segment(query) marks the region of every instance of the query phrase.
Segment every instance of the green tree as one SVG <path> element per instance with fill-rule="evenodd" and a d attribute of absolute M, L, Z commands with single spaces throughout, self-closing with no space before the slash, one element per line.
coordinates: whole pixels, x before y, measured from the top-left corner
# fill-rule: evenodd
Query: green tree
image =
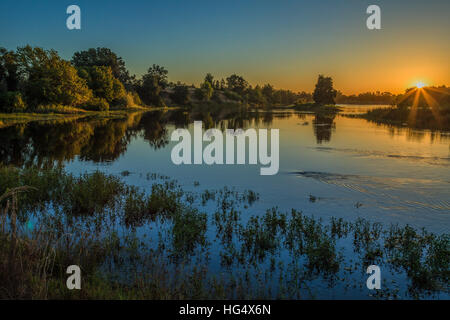
<path fill-rule="evenodd" d="M 151 106 L 161 107 L 166 105 L 161 97 L 161 93 L 162 89 L 160 85 L 157 77 L 148 73 L 143 76 L 141 80 L 137 82 L 136 86 L 136 90 L 141 99 L 144 104 Z"/>
<path fill-rule="evenodd" d="M 254 105 L 260 105 L 258 106 L 264 105 L 266 101 L 261 88 L 258 84 L 255 88 L 249 88 L 247 91 L 248 102 Z"/>
<path fill-rule="evenodd" d="M 133 77 L 129 75 L 129 73 L 126 68 L 124 60 L 116 54 L 107 48 L 92 48 L 85 51 L 81 51 L 77 52 L 73 55 L 72 62 L 74 66 L 78 68 L 87 67 L 92 67 L 96 66 L 101 67 L 110 67 L 115 78 L 119 79 L 126 87 L 130 89 L 132 84 Z"/>
<path fill-rule="evenodd" d="M 17 55 L 19 63 L 19 67 L 24 78 L 24 91 L 28 104 L 34 107 L 40 104 L 60 104 L 70 106 L 76 106 L 88 101 L 92 97 L 92 92 L 88 87 L 85 80 L 79 77 L 76 69 L 71 64 L 71 63 L 60 58 L 56 51 L 52 50 L 48 51 L 40 48 L 34 48 L 27 46 L 17 49 Z"/>
<path fill-rule="evenodd" d="M 147 73 L 142 76 L 142 79 L 136 82 L 135 87 L 136 91 L 139 95 L 143 102 L 147 105 L 160 107 L 165 106 L 164 100 L 162 99 L 161 94 L 162 90 L 166 87 L 168 83 L 167 79 L 168 71 L 163 67 L 154 64 L 148 69 Z"/>
<path fill-rule="evenodd" d="M 20 78 L 19 69 L 18 58 L 16 53 L 12 51 L 9 51 L 3 48 L 0 48 L 0 91 L 3 87 L 6 91 L 19 91 L 19 86 Z"/>
<path fill-rule="evenodd" d="M 111 67 L 101 66 L 94 66 L 92 67 L 85 67 L 79 69 L 79 73 L 80 77 L 86 80 L 88 86 L 96 97 L 105 99 L 109 104 L 115 100 L 123 98 L 127 94 L 123 85 L 118 79 L 114 77 Z"/>
<path fill-rule="evenodd" d="M 195 91 L 195 95 L 196 99 L 203 101 L 209 101 L 213 95 L 214 91 L 214 90 L 210 83 L 205 81 L 205 82 L 201 84 L 200 88 L 197 88 Z"/>
<path fill-rule="evenodd" d="M 326 77 L 322 75 L 319 75 L 318 79 L 313 95 L 314 102 L 317 104 L 322 104 L 320 105 L 329 104 L 335 104 L 335 100 L 334 100 L 337 94 L 337 91 L 333 89 L 333 82 L 331 77 Z"/>
<path fill-rule="evenodd" d="M 211 73 L 207 73 L 204 79 L 205 84 L 207 81 L 211 86 L 212 87 L 213 87 L 214 81 L 214 77 Z"/>
<path fill-rule="evenodd" d="M 206 82 L 206 80 L 201 86 L 201 90 L 203 91 L 204 95 L 204 100 L 205 100 L 209 101 L 211 98 L 213 94 L 214 90 L 210 82 Z"/>
<path fill-rule="evenodd" d="M 267 84 L 263 86 L 262 91 L 263 94 L 268 102 L 273 103 L 273 95 L 274 89 L 272 85 L 268 84 Z"/>
<path fill-rule="evenodd" d="M 157 81 L 159 86 L 163 89 L 167 87 L 168 83 L 167 79 L 168 77 L 168 72 L 165 68 L 155 64 L 153 64 L 148 70 L 146 76 L 149 77 L 155 78 Z"/>
<path fill-rule="evenodd" d="M 232 75 L 226 79 L 227 83 L 228 89 L 240 95 L 242 95 L 247 87 L 248 87 L 248 84 L 246 80 L 241 76 L 239 76 L 235 74 Z"/>
<path fill-rule="evenodd" d="M 24 112 L 26 109 L 26 105 L 22 98 L 22 96 L 20 92 L 14 91 L 8 91 L 6 92 L 0 92 L 0 111 L 3 112 Z"/>
<path fill-rule="evenodd" d="M 189 90 L 187 86 L 179 84 L 175 86 L 172 95 L 171 93 L 171 98 L 174 103 L 182 105 L 186 105 L 189 101 Z"/>

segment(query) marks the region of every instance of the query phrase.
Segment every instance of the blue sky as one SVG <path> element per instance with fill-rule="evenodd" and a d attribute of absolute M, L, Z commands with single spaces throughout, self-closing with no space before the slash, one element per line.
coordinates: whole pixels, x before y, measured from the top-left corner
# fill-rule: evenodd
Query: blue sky
<path fill-rule="evenodd" d="M 450 1 L 404 1 L 324 0 L 290 1 L 241 0 L 217 1 L 190 0 L 180 1 L 108 0 L 82 1 L 41 1 L 1 0 L 0 5 L 0 46 L 11 49 L 28 44 L 56 50 L 68 60 L 74 52 L 92 47 L 108 47 L 123 57 L 132 73 L 141 74 L 153 63 L 165 66 L 169 71 L 169 80 L 198 84 L 208 71 L 220 78 L 233 73 L 241 74 L 253 84 L 273 83 L 276 87 L 297 90 L 311 90 L 318 74 L 323 73 L 333 77 L 337 88 L 347 93 L 369 90 L 381 90 L 402 91 L 414 81 L 421 80 L 431 84 L 449 84 L 450 20 L 448 16 Z M 71 4 L 80 5 L 82 12 L 82 31 L 69 31 L 66 27 L 66 7 Z M 371 31 L 366 28 L 366 9 L 369 4 L 378 4 L 382 11 L 382 30 Z"/>

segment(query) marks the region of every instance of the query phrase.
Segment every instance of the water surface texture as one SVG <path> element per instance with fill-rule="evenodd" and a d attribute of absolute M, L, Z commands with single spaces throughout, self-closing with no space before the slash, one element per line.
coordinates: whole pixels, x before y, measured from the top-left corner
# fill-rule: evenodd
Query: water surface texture
<path fill-rule="evenodd" d="M 170 141 L 171 132 L 176 128 L 185 127 L 192 130 L 194 120 L 181 111 L 159 111 L 131 115 L 126 119 L 99 120 L 95 119 L 47 123 L 33 123 L 0 129 L 0 157 L 3 162 L 19 165 L 29 165 L 33 163 L 44 166 L 52 163 L 65 166 L 67 171 L 77 173 L 99 170 L 122 177 L 127 183 L 148 188 L 151 182 L 146 179 L 148 173 L 157 173 L 173 177 L 187 190 L 195 188 L 194 182 L 198 182 L 203 189 L 219 189 L 227 186 L 242 190 L 250 189 L 260 194 L 260 200 L 249 210 L 253 213 L 263 212 L 270 207 L 285 209 L 294 208 L 317 217 L 342 217 L 348 220 L 354 220 L 359 217 L 387 224 L 392 223 L 406 224 L 440 234 L 450 232 L 450 148 L 450 134 L 443 132 L 417 131 L 409 129 L 374 124 L 362 119 L 349 118 L 341 115 L 325 117 L 282 110 L 278 112 L 251 114 L 238 118 L 215 120 L 214 124 L 218 129 L 233 128 L 275 128 L 280 130 L 280 172 L 273 176 L 261 176 L 259 172 L 261 165 L 174 165 L 171 160 L 171 150 L 176 143 Z M 361 108 L 367 109 L 371 107 L 345 106 L 343 113 L 359 113 Z"/>

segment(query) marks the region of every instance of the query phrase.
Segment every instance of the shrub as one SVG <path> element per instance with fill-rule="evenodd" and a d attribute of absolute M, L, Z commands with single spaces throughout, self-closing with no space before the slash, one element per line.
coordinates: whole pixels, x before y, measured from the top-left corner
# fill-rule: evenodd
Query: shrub
<path fill-rule="evenodd" d="M 22 98 L 22 96 L 20 92 L 7 92 L 0 94 L 0 111 L 5 112 L 22 112 L 26 110 L 26 105 Z"/>
<path fill-rule="evenodd" d="M 133 100 L 127 95 L 112 101 L 111 106 L 122 109 L 124 109 L 133 105 Z"/>
<path fill-rule="evenodd" d="M 134 91 L 130 93 L 132 95 L 134 103 L 137 105 L 143 105 L 143 103 L 140 97 L 137 92 Z"/>
<path fill-rule="evenodd" d="M 91 100 L 81 107 L 84 109 L 92 111 L 108 111 L 109 109 L 109 103 L 103 98 L 92 98 Z"/>
<path fill-rule="evenodd" d="M 133 92 L 127 92 L 125 95 L 119 98 L 114 100 L 111 105 L 112 106 L 119 108 L 127 108 L 142 104 L 142 102 L 139 97 L 137 93 Z"/>
<path fill-rule="evenodd" d="M 182 105 L 186 105 L 189 101 L 189 90 L 187 86 L 183 85 L 176 85 L 174 89 L 172 95 L 171 93 L 170 97 L 174 103 Z"/>

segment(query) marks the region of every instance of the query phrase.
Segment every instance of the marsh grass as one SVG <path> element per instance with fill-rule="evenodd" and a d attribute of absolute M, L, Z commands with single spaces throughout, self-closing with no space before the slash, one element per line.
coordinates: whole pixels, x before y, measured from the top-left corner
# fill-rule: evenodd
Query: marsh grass
<path fill-rule="evenodd" d="M 9 299 L 195 299 L 315 298 L 323 296 L 324 292 L 335 290 L 341 295 L 349 290 L 367 298 L 369 293 L 365 286 L 367 265 L 378 264 L 383 270 L 383 277 L 397 282 L 376 292 L 375 298 L 424 298 L 449 294 L 449 260 L 450 240 L 448 234 L 436 235 L 407 226 L 385 226 L 361 219 L 351 222 L 335 218 L 325 222 L 296 210 L 285 212 L 272 208 L 263 213 L 248 209 L 260 196 L 250 191 L 241 192 L 228 188 L 195 192 L 187 192 L 174 181 L 157 175 L 148 181 L 153 184 L 146 190 L 125 184 L 117 177 L 95 172 L 75 177 L 60 169 L 15 168 L 1 166 L 0 171 L 0 208 L 0 298 Z M 82 268 L 82 290 L 69 291 L 66 287 L 66 268 L 74 263 Z"/>
<path fill-rule="evenodd" d="M 401 126 L 406 126 L 410 128 L 419 129 L 439 130 L 444 131 L 450 131 L 450 107 L 445 105 L 440 105 L 435 112 L 429 107 L 420 107 L 413 111 L 412 112 L 412 107 L 400 107 L 378 108 L 373 109 L 362 115 L 345 115 L 351 117 L 363 118 L 374 123 Z M 411 117 L 412 113 L 416 116 Z"/>

